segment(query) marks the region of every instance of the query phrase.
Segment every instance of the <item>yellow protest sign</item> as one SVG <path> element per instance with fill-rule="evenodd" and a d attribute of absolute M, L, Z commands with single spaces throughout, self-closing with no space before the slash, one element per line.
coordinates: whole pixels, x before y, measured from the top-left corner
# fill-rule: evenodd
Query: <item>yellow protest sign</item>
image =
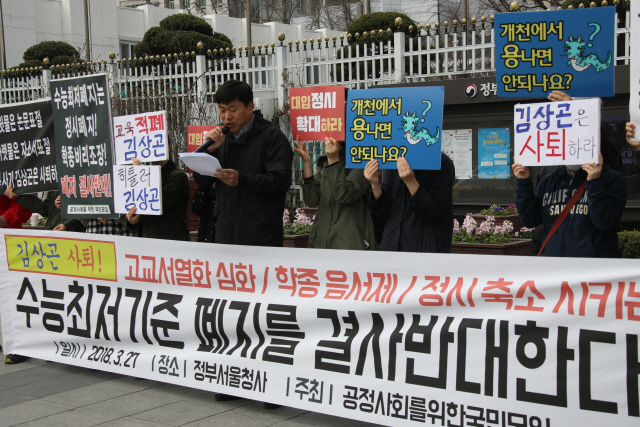
<path fill-rule="evenodd" d="M 5 240 L 9 270 L 98 279 L 112 281 L 117 281 L 115 243 L 92 240 L 30 236 L 5 235 Z"/>

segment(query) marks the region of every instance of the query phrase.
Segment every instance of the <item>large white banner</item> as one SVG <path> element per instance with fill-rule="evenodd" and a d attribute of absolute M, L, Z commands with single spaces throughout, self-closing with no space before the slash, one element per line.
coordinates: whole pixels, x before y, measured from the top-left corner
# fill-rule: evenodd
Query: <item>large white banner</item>
<path fill-rule="evenodd" d="M 631 10 L 630 16 L 631 16 L 630 28 L 631 46 L 636 46 L 636 49 L 630 49 L 630 102 L 629 109 L 631 122 L 640 127 L 640 53 L 637 48 L 640 44 L 640 8 L 636 2 L 634 2 L 635 6 Z M 640 140 L 640 131 L 636 132 L 636 140 Z"/>
<path fill-rule="evenodd" d="M 12 353 L 229 394 L 381 424 L 398 425 L 559 427 L 563 426 L 637 426 L 639 422 L 640 332 L 640 265 L 636 260 L 515 257 L 473 255 L 355 252 L 234 246 L 67 233 L 4 230 L 0 266 L 0 301 L 5 352 Z"/>
<path fill-rule="evenodd" d="M 564 165 L 582 165 L 588 162 L 599 162 L 600 146 L 600 118 L 601 100 L 597 98 L 584 99 L 562 102 L 550 102 L 530 104 L 515 104 L 514 109 L 514 144 L 515 163 L 520 163 L 525 166 Z"/>

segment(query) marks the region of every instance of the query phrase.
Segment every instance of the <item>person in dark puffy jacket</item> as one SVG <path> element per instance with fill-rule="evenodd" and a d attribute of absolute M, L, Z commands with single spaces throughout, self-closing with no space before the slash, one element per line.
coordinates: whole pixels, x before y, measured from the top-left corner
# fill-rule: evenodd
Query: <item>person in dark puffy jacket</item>
<path fill-rule="evenodd" d="M 223 244 L 282 247 L 283 243 L 283 227 L 282 220 L 286 195 L 291 183 L 291 173 L 293 152 L 289 141 L 279 128 L 264 118 L 259 110 L 253 110 L 253 91 L 247 83 L 233 80 L 229 80 L 219 87 L 214 97 L 220 118 L 230 131 L 226 136 L 222 132 L 221 127 L 217 127 L 204 135 L 206 139 L 211 139 L 215 142 L 207 148 L 208 152 L 219 160 L 221 168 L 214 173 L 216 178 L 216 205 L 214 211 L 214 220 L 216 225 L 215 242 Z"/>
<path fill-rule="evenodd" d="M 516 205 L 524 226 L 533 227 L 543 222 L 545 239 L 555 221 L 578 188 L 585 182 L 586 189 L 563 222 L 549 240 L 541 255 L 561 257 L 617 257 L 618 250 L 617 225 L 621 219 L 627 198 L 626 183 L 622 175 L 604 164 L 602 154 L 598 164 L 591 162 L 581 166 L 556 166 L 551 173 L 542 177 L 536 192 L 531 182 L 530 169 L 516 162 L 512 167 L 517 180 L 516 195 Z"/>
<path fill-rule="evenodd" d="M 216 198 L 215 195 L 215 185 L 214 187 L 215 178 L 207 176 L 194 172 L 193 177 L 198 186 L 191 201 L 193 214 L 200 217 L 197 240 L 199 242 L 207 242 L 211 243 L 215 242 L 215 232 L 214 211 Z"/>
<path fill-rule="evenodd" d="M 455 169 L 452 161 L 446 154 L 441 153 L 441 170 L 412 170 L 407 160 L 402 157 L 397 160 L 397 170 L 387 170 L 382 185 L 380 185 L 378 175 L 378 160 L 372 160 L 365 166 L 365 176 L 370 181 L 372 188 L 372 214 L 374 222 L 378 227 L 384 227 L 381 249 L 387 251 L 437 253 L 450 253 L 453 229 L 453 186 L 455 179 Z"/>

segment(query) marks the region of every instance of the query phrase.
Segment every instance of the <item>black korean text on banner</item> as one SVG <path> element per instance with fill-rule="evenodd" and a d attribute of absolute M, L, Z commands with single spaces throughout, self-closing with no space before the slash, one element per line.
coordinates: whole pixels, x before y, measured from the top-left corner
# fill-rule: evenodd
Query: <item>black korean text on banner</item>
<path fill-rule="evenodd" d="M 288 249 L 213 245 L 205 252 L 195 243 L 99 235 L 61 238 L 55 232 L 0 231 L 0 285 L 4 351 L 75 365 L 266 401 L 386 425 L 498 426 L 503 427 L 636 426 L 640 417 L 640 351 L 637 326 L 640 321 L 640 274 L 633 260 L 550 259 L 515 257 L 506 264 L 499 256 L 431 254 L 426 264 L 423 254 L 355 253 L 342 261 L 335 251 L 317 250 L 313 257 L 291 257 Z"/>
<path fill-rule="evenodd" d="M 56 190 L 58 186 L 57 181 L 54 126 L 53 122 L 51 102 L 48 98 L 43 100 L 12 104 L 0 107 L 0 173 L 1 177 L 0 186 L 5 187 L 12 184 L 16 193 L 31 193 L 43 191 Z"/>
<path fill-rule="evenodd" d="M 61 191 L 63 216 L 71 218 L 116 218 L 113 200 L 113 162 L 112 131 L 107 76 L 102 74 L 57 80 L 52 80 L 50 89 L 57 146 L 57 167 Z"/>

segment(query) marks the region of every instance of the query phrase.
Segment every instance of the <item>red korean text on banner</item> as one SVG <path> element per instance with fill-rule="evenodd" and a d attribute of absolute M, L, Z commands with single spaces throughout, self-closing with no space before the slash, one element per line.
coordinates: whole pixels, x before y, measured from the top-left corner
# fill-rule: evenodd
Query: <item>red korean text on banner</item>
<path fill-rule="evenodd" d="M 326 137 L 331 137 L 341 141 L 345 141 L 345 92 L 343 86 L 323 86 L 321 87 L 299 88 L 291 88 L 289 92 L 290 111 L 292 131 L 295 140 L 299 135 L 300 140 L 307 141 L 322 140 Z"/>
<path fill-rule="evenodd" d="M 200 146 L 205 142 L 204 136 L 208 131 L 212 130 L 215 126 L 187 126 L 187 152 L 192 153 Z"/>

